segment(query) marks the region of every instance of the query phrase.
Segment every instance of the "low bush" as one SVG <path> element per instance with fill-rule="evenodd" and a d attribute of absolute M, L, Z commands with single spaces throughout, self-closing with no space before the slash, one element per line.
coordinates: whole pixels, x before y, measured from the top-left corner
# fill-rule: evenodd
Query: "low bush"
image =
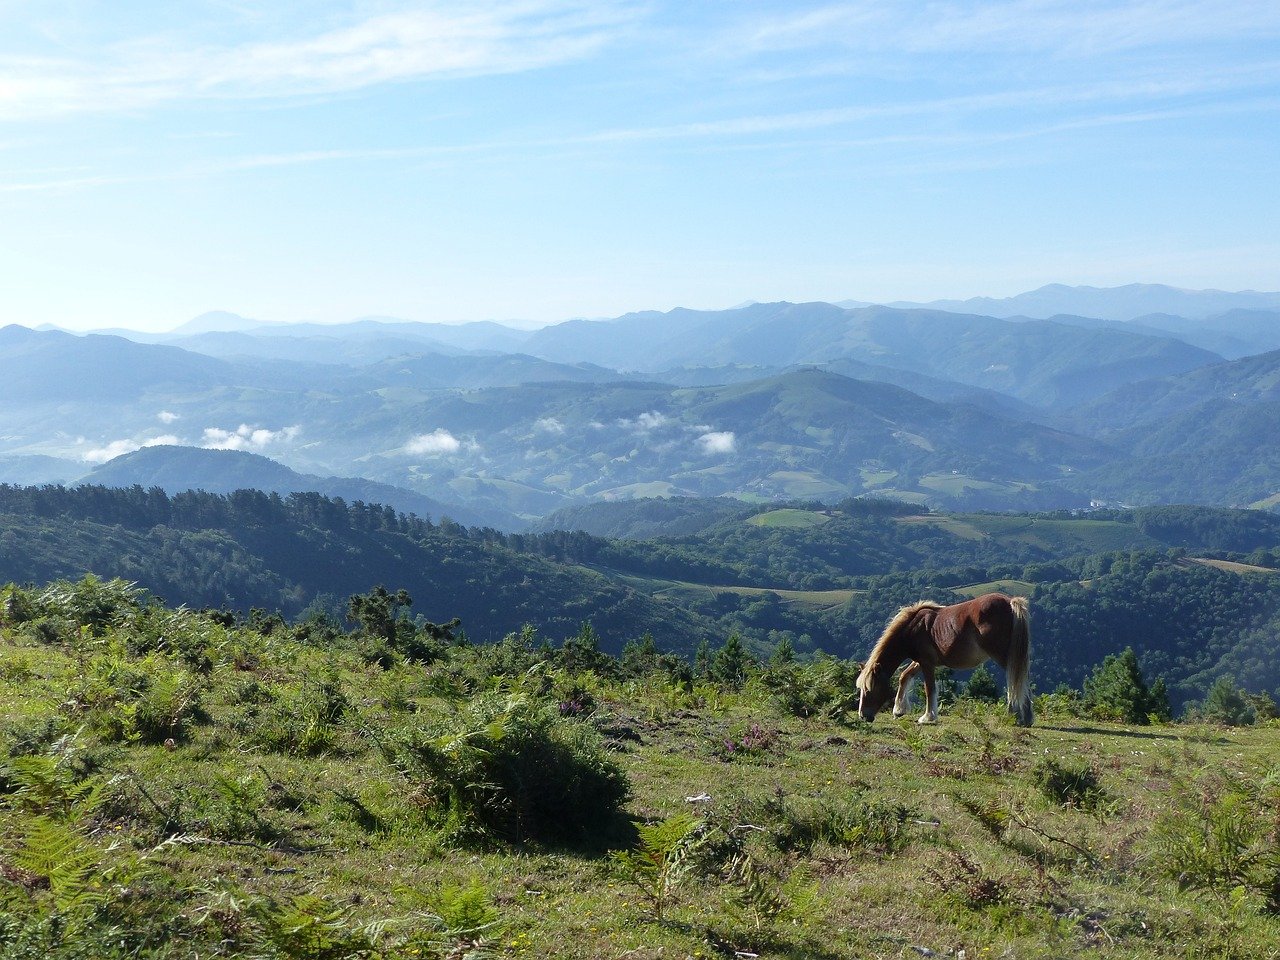
<path fill-rule="evenodd" d="M 906 824 L 912 812 L 900 804 L 855 795 L 835 802 L 809 801 L 786 801 L 781 808 L 782 823 L 775 840 L 782 850 L 808 850 L 820 841 L 836 846 L 866 848 L 886 853 L 901 849 L 909 840 Z"/>
<path fill-rule="evenodd" d="M 413 787 L 415 798 L 428 817 L 457 839 L 499 838 L 514 841 L 578 841 L 588 837 L 607 836 L 631 790 L 623 770 L 605 751 L 597 733 L 585 724 L 561 717 L 555 705 L 530 700 L 524 694 L 483 693 L 445 713 L 417 718 L 381 745 L 388 760 Z"/>
<path fill-rule="evenodd" d="M 1089 812 L 1097 812 L 1105 807 L 1109 799 L 1109 794 L 1103 786 L 1097 773 L 1087 762 L 1081 759 L 1069 759 L 1057 760 L 1051 757 L 1043 757 L 1032 770 L 1032 779 L 1044 796 L 1057 805 L 1076 808 Z"/>
<path fill-rule="evenodd" d="M 1269 913 L 1280 913 L 1280 845 L 1277 841 L 1275 810 L 1266 798 L 1253 796 L 1241 789 L 1229 788 L 1217 796 L 1203 794 L 1185 799 L 1157 821 L 1152 831 L 1153 864 L 1158 872 L 1178 883 L 1179 887 L 1214 897 L 1226 903 L 1243 898 L 1255 899 Z"/>

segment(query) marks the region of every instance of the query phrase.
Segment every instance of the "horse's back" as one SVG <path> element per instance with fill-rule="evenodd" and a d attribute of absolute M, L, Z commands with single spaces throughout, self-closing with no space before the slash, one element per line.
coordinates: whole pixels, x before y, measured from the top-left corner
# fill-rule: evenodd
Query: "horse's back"
<path fill-rule="evenodd" d="M 952 616 L 962 625 L 988 629 L 1011 624 L 1017 616 L 1014 598 L 993 591 L 944 609 L 952 612 Z"/>

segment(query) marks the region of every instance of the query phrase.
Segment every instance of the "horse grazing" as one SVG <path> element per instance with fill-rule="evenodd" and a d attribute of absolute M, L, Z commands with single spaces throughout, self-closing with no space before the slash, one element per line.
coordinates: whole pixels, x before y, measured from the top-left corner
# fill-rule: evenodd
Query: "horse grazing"
<path fill-rule="evenodd" d="M 927 703 L 920 723 L 937 722 L 938 702 L 935 670 L 938 665 L 959 669 L 970 669 L 992 658 L 1006 671 L 1008 705 L 1022 727 L 1034 722 L 1029 683 L 1029 625 L 1027 599 L 991 593 L 949 607 L 924 600 L 903 608 L 895 615 L 881 635 L 856 681 L 860 694 L 859 714 L 869 723 L 887 703 L 893 691 L 892 678 L 898 666 L 907 661 L 914 661 L 900 676 L 893 712 L 896 717 L 906 713 L 911 686 L 919 676 L 923 677 Z"/>

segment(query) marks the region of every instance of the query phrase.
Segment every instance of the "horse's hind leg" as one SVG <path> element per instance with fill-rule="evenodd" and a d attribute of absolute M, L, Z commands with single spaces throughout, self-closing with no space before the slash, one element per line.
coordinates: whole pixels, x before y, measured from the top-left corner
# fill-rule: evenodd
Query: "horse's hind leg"
<path fill-rule="evenodd" d="M 938 719 L 938 689 L 936 684 L 934 667 L 921 665 L 926 702 L 925 713 L 916 721 L 921 724 L 927 724 L 936 723 Z"/>
<path fill-rule="evenodd" d="M 1010 704 L 1009 709 L 1016 719 L 1017 725 L 1025 727 L 1033 726 L 1034 721 L 1034 712 L 1030 696 L 1028 696 L 1016 704 Z"/>
<path fill-rule="evenodd" d="M 898 717 L 904 716 L 909 711 L 912 688 L 919 677 L 921 667 L 920 663 L 913 662 L 902 672 L 899 682 L 897 695 L 893 709 L 893 716 Z"/>

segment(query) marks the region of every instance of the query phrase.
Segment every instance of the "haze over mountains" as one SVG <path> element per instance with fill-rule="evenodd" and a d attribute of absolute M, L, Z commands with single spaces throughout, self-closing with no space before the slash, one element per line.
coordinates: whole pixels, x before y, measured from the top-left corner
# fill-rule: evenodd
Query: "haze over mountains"
<path fill-rule="evenodd" d="M 1280 293 L 1193 291 L 1141 284 L 1105 290 L 1054 285 L 1016 297 L 921 304 L 752 303 L 728 310 L 641 312 L 605 320 L 575 320 L 531 331 L 489 322 L 455 325 L 368 318 L 337 325 L 262 323 L 223 313 L 206 314 L 166 334 L 75 334 L 10 326 L 0 330 L 0 482 L 94 482 L 224 490 L 232 483 L 285 492 L 307 489 L 511 529 L 573 504 L 651 496 L 732 496 L 758 500 L 878 495 L 949 508 L 1032 509 L 1087 506 L 1091 500 L 1267 505 L 1280 497 L 1280 459 L 1270 453 L 1280 410 Z M 191 447 L 256 455 L 217 460 Z"/>

